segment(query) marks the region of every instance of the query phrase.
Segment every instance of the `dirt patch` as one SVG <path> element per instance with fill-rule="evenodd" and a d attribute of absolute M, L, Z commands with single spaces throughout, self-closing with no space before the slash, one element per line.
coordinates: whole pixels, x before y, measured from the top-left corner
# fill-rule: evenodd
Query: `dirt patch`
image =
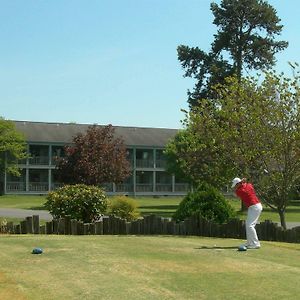
<path fill-rule="evenodd" d="M 18 300 L 24 300 L 29 299 L 18 289 L 16 281 L 15 283 L 7 277 L 4 273 L 0 272 L 0 287 L 1 285 L 0 294 L 0 299 L 3 300 L 13 300 L 11 299 Z"/>

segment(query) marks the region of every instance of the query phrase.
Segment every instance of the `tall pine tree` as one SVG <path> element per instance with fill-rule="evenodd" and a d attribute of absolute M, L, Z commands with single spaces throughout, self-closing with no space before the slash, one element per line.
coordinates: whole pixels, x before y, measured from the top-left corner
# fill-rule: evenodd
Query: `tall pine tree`
<path fill-rule="evenodd" d="M 259 0 L 223 0 L 220 5 L 213 3 L 211 5 L 211 10 L 214 16 L 213 24 L 217 26 L 218 30 L 214 37 L 210 52 L 206 53 L 197 47 L 192 48 L 182 45 L 178 46 L 178 58 L 185 72 L 185 77 L 192 77 L 196 79 L 196 83 L 193 91 L 188 91 L 188 101 L 191 108 L 196 105 L 198 100 L 202 98 L 214 99 L 211 88 L 215 83 L 223 83 L 225 78 L 231 75 L 235 75 L 240 79 L 244 70 L 262 70 L 271 68 L 275 63 L 275 54 L 280 51 L 284 50 L 289 44 L 285 41 L 276 41 L 276 36 L 280 35 L 283 27 L 275 9 L 266 1 Z M 228 57 L 227 61 L 223 57 Z"/>

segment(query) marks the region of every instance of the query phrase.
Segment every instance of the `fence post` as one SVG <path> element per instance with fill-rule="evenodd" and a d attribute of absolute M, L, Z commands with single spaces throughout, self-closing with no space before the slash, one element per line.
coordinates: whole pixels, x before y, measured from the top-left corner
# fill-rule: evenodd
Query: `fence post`
<path fill-rule="evenodd" d="M 21 229 L 20 224 L 18 224 L 14 226 L 14 233 L 16 234 L 20 234 L 21 233 Z"/>
<path fill-rule="evenodd" d="M 153 221 L 153 230 L 154 234 L 162 234 L 163 230 L 163 221 L 162 217 L 158 216 L 160 217 L 155 217 L 155 219 Z"/>
<path fill-rule="evenodd" d="M 180 235 L 180 227 L 179 223 L 175 223 L 174 226 L 174 235 Z"/>
<path fill-rule="evenodd" d="M 10 234 L 14 232 L 13 227 L 14 227 L 13 222 L 7 222 L 6 229 L 7 227 L 7 233 L 11 233 Z"/>
<path fill-rule="evenodd" d="M 245 222 L 244 220 L 240 220 L 239 223 L 239 238 L 241 239 L 245 239 L 246 237 L 246 233 Z"/>
<path fill-rule="evenodd" d="M 144 218 L 142 224 L 142 233 L 146 235 L 149 235 L 150 233 L 150 217 L 151 216 L 148 215 L 144 216 Z"/>
<path fill-rule="evenodd" d="M 62 235 L 65 234 L 65 220 L 64 218 L 60 218 L 58 221 L 58 231 L 57 229 L 58 234 Z"/>
<path fill-rule="evenodd" d="M 91 235 L 95 235 L 95 223 L 90 223 L 90 233 Z"/>
<path fill-rule="evenodd" d="M 24 220 L 20 222 L 20 226 L 21 234 L 27 234 L 27 220 Z"/>
<path fill-rule="evenodd" d="M 46 232 L 46 226 L 45 225 L 41 225 L 39 229 L 39 233 L 41 234 L 45 234 Z"/>
<path fill-rule="evenodd" d="M 137 226 L 138 233 L 139 235 L 143 235 L 144 233 L 144 227 L 145 229 L 144 222 L 144 218 L 140 219 L 138 221 L 138 228 Z"/>
<path fill-rule="evenodd" d="M 131 230 L 132 226 L 132 223 L 130 222 L 125 222 L 126 231 L 126 235 L 132 234 Z"/>
<path fill-rule="evenodd" d="M 179 229 L 180 235 L 186 235 L 186 226 L 184 221 L 181 221 L 179 224 Z"/>
<path fill-rule="evenodd" d="M 295 234 L 296 238 L 294 242 L 299 243 L 300 243 L 300 226 L 296 226 L 298 227 L 294 227 L 293 229 L 295 232 Z"/>
<path fill-rule="evenodd" d="M 77 220 L 73 219 L 71 219 L 71 235 L 77 235 L 78 233 L 78 229 Z"/>
<path fill-rule="evenodd" d="M 58 220 L 57 219 L 53 219 L 52 221 L 53 229 L 52 229 L 54 234 L 57 234 L 58 232 Z"/>
<path fill-rule="evenodd" d="M 78 235 L 83 235 L 84 233 L 84 223 L 82 221 L 78 221 L 77 224 L 77 231 Z"/>
<path fill-rule="evenodd" d="M 103 216 L 103 234 L 105 235 L 110 234 L 110 218 L 107 216 Z"/>
<path fill-rule="evenodd" d="M 203 236 L 204 228 L 204 224 L 203 217 L 199 214 L 198 229 L 198 234 L 199 236 Z"/>
<path fill-rule="evenodd" d="M 126 220 L 124 219 L 120 219 L 119 222 L 119 232 L 120 234 L 124 235 L 128 234 L 126 232 Z"/>
<path fill-rule="evenodd" d="M 168 222 L 171 220 L 168 218 L 164 218 L 163 221 L 163 234 L 166 235 L 168 234 Z"/>
<path fill-rule="evenodd" d="M 26 224 L 27 228 L 27 233 L 32 234 L 33 232 L 33 221 L 32 216 L 28 216 L 27 218 L 26 216 L 26 222 L 27 226 Z"/>
<path fill-rule="evenodd" d="M 52 234 L 53 232 L 53 225 L 52 221 L 48 221 L 50 222 L 46 222 L 46 234 Z"/>
<path fill-rule="evenodd" d="M 33 215 L 33 233 L 35 234 L 39 234 L 40 232 L 39 216 L 40 215 Z"/>
<path fill-rule="evenodd" d="M 95 226 L 95 234 L 99 235 L 103 235 L 103 222 L 102 217 L 100 220 L 96 221 Z"/>
<path fill-rule="evenodd" d="M 90 229 L 90 224 L 88 223 L 84 223 L 83 226 L 83 230 L 84 228 L 83 233 L 85 235 L 89 235 Z"/>
<path fill-rule="evenodd" d="M 70 235 L 71 233 L 71 218 L 69 215 L 64 217 L 65 221 L 64 227 L 65 225 L 64 232 L 66 235 Z"/>

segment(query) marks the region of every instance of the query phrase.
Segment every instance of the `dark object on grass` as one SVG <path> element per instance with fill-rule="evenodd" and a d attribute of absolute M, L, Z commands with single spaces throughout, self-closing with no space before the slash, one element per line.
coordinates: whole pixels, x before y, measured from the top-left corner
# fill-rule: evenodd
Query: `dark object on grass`
<path fill-rule="evenodd" d="M 43 249 L 41 248 L 35 248 L 32 250 L 32 254 L 42 254 L 43 253 Z"/>
<path fill-rule="evenodd" d="M 244 245 L 242 245 L 238 247 L 238 251 L 247 251 L 247 247 Z"/>

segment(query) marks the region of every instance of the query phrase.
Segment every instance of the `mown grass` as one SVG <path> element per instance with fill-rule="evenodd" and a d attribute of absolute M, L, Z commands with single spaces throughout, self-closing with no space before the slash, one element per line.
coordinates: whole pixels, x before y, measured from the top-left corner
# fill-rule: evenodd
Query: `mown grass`
<path fill-rule="evenodd" d="M 286 221 L 289 222 L 300 222 L 300 201 L 291 201 L 291 204 L 287 207 L 286 212 Z M 260 217 L 261 220 L 271 220 L 274 222 L 280 222 L 280 218 L 278 212 L 275 211 L 263 204 L 263 211 Z M 230 199 L 229 202 L 234 208 L 237 213 L 238 218 L 242 219 L 246 219 L 247 211 L 241 212 L 241 204 L 240 200 L 236 199 Z"/>
<path fill-rule="evenodd" d="M 238 252 L 235 248 L 243 241 L 230 239 L 217 239 L 196 237 L 142 236 L 50 236 L 40 235 L 12 236 L 1 235 L 0 240 L 0 300 L 23 299 L 122 299 L 236 299 L 299 299 L 300 287 L 298 283 L 300 275 L 300 244 L 263 242 L 261 249 Z M 31 250 L 35 247 L 42 247 L 44 251 L 43 255 L 32 255 Z"/>
<path fill-rule="evenodd" d="M 138 197 L 134 199 L 138 202 L 139 211 L 141 212 L 141 215 L 154 214 L 159 215 L 165 217 L 172 217 L 183 197 Z M 0 197 L 0 208 L 12 208 L 31 209 L 35 210 L 40 209 L 45 209 L 44 204 L 46 200 L 46 196 L 42 196 L 10 195 L 5 195 Z M 290 206 L 288 206 L 286 213 L 286 222 L 300 222 L 300 201 L 292 201 Z M 271 220 L 275 222 L 280 222 L 279 216 L 277 212 L 272 210 L 264 205 L 264 209 L 260 218 L 262 220 Z M 244 219 L 246 218 L 246 212 L 240 212 L 241 205 L 239 200 L 235 198 L 229 198 L 228 201 L 234 208 L 237 213 L 237 217 Z"/>
<path fill-rule="evenodd" d="M 44 204 L 46 200 L 46 196 L 42 195 L 43 196 L 27 195 L 2 195 L 4 196 L 0 196 L 0 208 L 11 208 L 28 209 L 39 210 L 43 210 L 45 209 Z"/>

